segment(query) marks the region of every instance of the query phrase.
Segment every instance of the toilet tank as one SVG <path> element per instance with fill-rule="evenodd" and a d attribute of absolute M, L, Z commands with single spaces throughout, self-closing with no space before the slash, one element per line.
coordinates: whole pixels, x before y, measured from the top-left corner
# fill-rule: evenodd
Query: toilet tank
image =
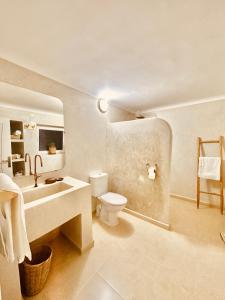
<path fill-rule="evenodd" d="M 99 172 L 94 172 L 90 174 L 90 182 L 92 190 L 92 196 L 97 197 L 98 197 L 108 192 L 108 175 L 107 173 Z"/>

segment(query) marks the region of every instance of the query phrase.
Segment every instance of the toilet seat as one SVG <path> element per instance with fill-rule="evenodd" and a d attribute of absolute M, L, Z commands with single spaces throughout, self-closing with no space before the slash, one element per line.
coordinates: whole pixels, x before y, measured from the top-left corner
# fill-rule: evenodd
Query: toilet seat
<path fill-rule="evenodd" d="M 121 205 L 125 205 L 127 202 L 127 198 L 121 195 L 116 193 L 109 192 L 105 194 L 103 194 L 103 195 L 99 197 L 99 199 L 106 203 L 112 205 L 116 205 L 114 206 L 119 205 L 117 206 Z"/>

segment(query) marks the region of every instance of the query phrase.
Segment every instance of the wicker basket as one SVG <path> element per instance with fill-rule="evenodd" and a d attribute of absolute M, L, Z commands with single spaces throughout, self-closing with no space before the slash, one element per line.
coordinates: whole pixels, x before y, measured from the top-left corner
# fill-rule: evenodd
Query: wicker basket
<path fill-rule="evenodd" d="M 44 246 L 39 246 L 32 249 L 32 258 L 31 262 L 30 260 L 26 258 L 24 262 L 20 265 L 20 277 L 22 293 L 27 296 L 32 296 L 37 294 L 41 291 L 45 284 L 46 283 L 50 268 L 51 264 L 52 254 L 52 249 L 48 246 L 42 245 Z"/>

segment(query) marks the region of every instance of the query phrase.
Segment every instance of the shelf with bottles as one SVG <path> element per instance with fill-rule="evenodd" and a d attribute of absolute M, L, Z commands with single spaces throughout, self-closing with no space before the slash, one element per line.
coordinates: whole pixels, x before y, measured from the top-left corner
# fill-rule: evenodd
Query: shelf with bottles
<path fill-rule="evenodd" d="M 11 143 L 22 143 L 25 141 L 22 139 L 12 139 L 11 137 Z"/>
<path fill-rule="evenodd" d="M 21 121 L 14 120 L 10 120 L 11 150 L 11 155 L 12 163 L 13 175 L 16 176 L 20 176 L 25 175 L 25 161 L 24 157 L 25 153 L 24 148 L 24 143 L 23 136 L 24 138 L 23 127 L 23 122 Z"/>
<path fill-rule="evenodd" d="M 10 120 L 10 127 L 11 141 L 14 141 L 12 142 L 23 140 L 23 123 L 22 121 Z"/>
<path fill-rule="evenodd" d="M 24 159 L 23 161 L 19 161 L 15 163 L 12 163 L 13 173 L 14 176 L 20 176 L 25 175 L 25 168 Z"/>

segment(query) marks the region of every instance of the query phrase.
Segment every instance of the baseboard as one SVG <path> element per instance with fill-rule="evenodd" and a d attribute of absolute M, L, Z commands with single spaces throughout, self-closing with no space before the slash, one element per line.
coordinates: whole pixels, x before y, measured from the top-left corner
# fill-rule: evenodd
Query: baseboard
<path fill-rule="evenodd" d="M 171 225 L 154 219 L 150 217 L 144 215 L 140 213 L 139 213 L 127 208 L 124 208 L 123 211 L 130 214 L 143 220 L 158 226 L 164 229 L 169 230 L 171 229 Z"/>
<path fill-rule="evenodd" d="M 196 199 L 189 197 L 184 196 L 172 193 L 169 195 L 174 198 L 180 199 L 182 200 L 196 203 Z M 206 205 L 204 206 L 219 208 L 219 205 L 207 202 L 203 200 L 201 200 L 200 203 L 202 205 Z"/>

